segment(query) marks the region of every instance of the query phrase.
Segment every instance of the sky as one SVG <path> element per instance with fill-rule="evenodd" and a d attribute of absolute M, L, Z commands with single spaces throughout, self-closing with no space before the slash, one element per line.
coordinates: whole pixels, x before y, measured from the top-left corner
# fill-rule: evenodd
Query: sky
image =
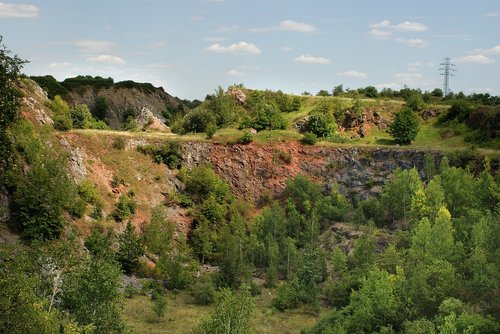
<path fill-rule="evenodd" d="M 500 94 L 500 0 L 451 1 L 437 0 L 198 0 L 85 0 L 25 0 L 0 3 L 0 34 L 6 47 L 30 62 L 22 70 L 29 75 L 52 75 L 59 80 L 78 75 L 89 75 L 151 83 L 180 98 L 202 99 L 217 88 L 242 83 L 248 88 L 280 90 L 289 93 L 316 92 L 323 88 L 330 91 L 339 84 L 352 89 L 371 85 L 379 88 L 399 89 L 405 86 L 427 90 L 444 87 L 439 65 L 448 56 L 456 66 L 455 76 L 449 80 L 452 92 Z"/>

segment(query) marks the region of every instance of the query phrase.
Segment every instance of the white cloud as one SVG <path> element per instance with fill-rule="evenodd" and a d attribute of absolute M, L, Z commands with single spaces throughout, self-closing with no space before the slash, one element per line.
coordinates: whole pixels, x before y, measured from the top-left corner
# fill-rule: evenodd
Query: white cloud
<path fill-rule="evenodd" d="M 429 29 L 426 25 L 422 24 L 422 23 L 405 21 L 401 23 L 394 26 L 393 27 L 394 29 L 399 31 L 414 32 L 421 32 L 425 31 Z"/>
<path fill-rule="evenodd" d="M 121 58 L 116 56 L 108 55 L 98 55 L 100 56 L 90 57 L 86 59 L 88 62 L 92 62 L 109 64 L 118 65 L 123 64 L 126 62 Z"/>
<path fill-rule="evenodd" d="M 500 55 L 500 45 L 498 45 L 494 47 L 485 51 L 485 53 L 492 55 Z"/>
<path fill-rule="evenodd" d="M 196 15 L 190 17 L 190 21 L 197 22 L 195 21 L 200 21 L 204 20 L 204 17 Z"/>
<path fill-rule="evenodd" d="M 65 68 L 69 66 L 71 64 L 67 62 L 63 62 L 59 63 L 55 62 L 53 63 L 51 63 L 47 66 L 51 69 L 55 69 L 56 70 Z"/>
<path fill-rule="evenodd" d="M 253 55 L 260 54 L 261 51 L 255 44 L 242 41 L 236 44 L 233 44 L 226 46 L 221 45 L 217 43 L 210 46 L 204 49 L 204 50 L 208 52 L 219 53 L 225 53 L 243 55 Z"/>
<path fill-rule="evenodd" d="M 375 39 L 387 39 L 393 35 L 397 32 L 422 32 L 430 29 L 425 25 L 421 23 L 415 22 L 406 21 L 392 26 L 389 20 L 385 19 L 377 23 L 370 25 L 370 29 L 368 33 Z M 423 47 L 423 46 L 418 44 L 418 39 L 401 39 L 398 41 L 410 46 Z"/>
<path fill-rule="evenodd" d="M 495 60 L 484 55 L 480 54 L 475 54 L 477 55 L 470 55 L 457 58 L 453 60 L 454 62 L 459 63 L 466 63 L 485 64 L 490 64 L 494 62 L 495 62 Z"/>
<path fill-rule="evenodd" d="M 227 72 L 227 74 L 231 76 L 236 76 L 236 77 L 240 76 L 244 76 L 246 74 L 243 72 L 237 70 L 237 69 L 233 69 Z"/>
<path fill-rule="evenodd" d="M 390 37 L 391 35 L 392 37 L 392 32 L 388 30 L 384 30 L 373 28 L 375 29 L 371 29 L 368 33 L 373 36 L 373 38 L 381 39 Z"/>
<path fill-rule="evenodd" d="M 92 40 L 82 39 L 74 42 L 73 44 L 79 47 L 80 48 L 80 52 L 89 53 L 102 53 L 110 51 L 116 44 L 112 42 L 100 40 Z"/>
<path fill-rule="evenodd" d="M 403 38 L 398 38 L 395 40 L 399 43 L 404 44 L 411 47 L 422 48 L 424 48 L 428 46 L 428 42 L 420 38 L 411 38 L 407 39 Z"/>
<path fill-rule="evenodd" d="M 337 73 L 338 76 L 354 78 L 367 78 L 367 74 L 363 72 L 359 72 L 354 70 L 348 70 L 350 71 L 341 72 Z"/>
<path fill-rule="evenodd" d="M 306 23 L 293 21 L 291 20 L 283 20 L 279 25 L 280 29 L 283 30 L 291 31 L 308 32 L 312 32 L 316 30 L 317 29 L 313 26 Z"/>
<path fill-rule="evenodd" d="M 284 46 L 283 48 L 282 46 L 282 51 L 285 52 L 289 52 L 293 50 L 293 48 L 288 46 Z"/>
<path fill-rule="evenodd" d="M 500 17 L 500 13 L 494 12 L 489 13 L 485 14 L 486 17 Z"/>
<path fill-rule="evenodd" d="M 295 58 L 295 61 L 298 62 L 304 63 L 321 64 L 326 64 L 330 63 L 330 60 L 326 58 L 320 57 L 316 57 L 309 55 L 302 55 L 300 56 Z"/>
<path fill-rule="evenodd" d="M 386 19 L 382 21 L 371 25 L 371 27 L 376 29 L 377 28 L 385 28 L 390 26 L 390 21 Z"/>
<path fill-rule="evenodd" d="M 392 36 L 392 32 L 387 30 L 383 30 L 375 28 L 374 28 L 370 30 L 369 33 L 373 38 L 378 39 L 385 39 L 391 36 Z"/>
<path fill-rule="evenodd" d="M 33 5 L 25 4 L 16 4 L 6 3 L 0 2 L 0 17 L 13 18 L 26 18 L 37 17 L 39 13 L 39 8 Z"/>

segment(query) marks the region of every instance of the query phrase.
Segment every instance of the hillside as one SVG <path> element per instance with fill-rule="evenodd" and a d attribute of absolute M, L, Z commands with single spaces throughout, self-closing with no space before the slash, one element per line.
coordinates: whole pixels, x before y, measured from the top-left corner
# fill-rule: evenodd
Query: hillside
<path fill-rule="evenodd" d="M 96 117 L 106 121 L 109 126 L 114 129 L 121 129 L 129 116 L 142 118 L 139 123 L 143 124 L 147 122 L 147 118 L 152 116 L 162 123 L 166 122 L 166 116 L 174 110 L 182 110 L 187 107 L 184 101 L 165 92 L 162 87 L 155 87 L 148 83 L 139 83 L 131 81 L 114 82 L 111 78 L 105 79 L 99 77 L 81 76 L 58 82 L 51 76 L 31 77 L 48 92 L 48 97 L 52 99 L 56 95 L 61 95 L 70 105 L 85 104 Z"/>
<path fill-rule="evenodd" d="M 415 112 L 421 129 L 410 145 L 398 145 L 386 130 L 407 102 L 400 98 L 378 99 L 361 96 L 293 96 L 282 93 L 231 87 L 228 91 L 220 89 L 193 110 L 175 112 L 169 123 L 174 131 L 119 131 L 94 127 L 96 114 L 80 113 L 82 103 L 92 110 L 98 96 L 107 101 L 106 118 L 112 128 L 123 128 L 123 109 L 146 108 L 159 118 L 173 110 L 164 107 L 173 101 L 160 89 L 112 86 L 95 88 L 83 85 L 68 91 L 69 106 L 48 98 L 34 81 L 22 78 L 21 120 L 10 126 L 16 164 L 0 193 L 0 250 L 9 258 L 24 254 L 21 261 L 0 262 L 0 268 L 9 278 L 18 277 L 32 294 L 18 297 L 38 301 L 40 317 L 33 320 L 42 323 L 47 317 L 64 328 L 87 326 L 92 334 L 101 332 L 122 333 L 126 325 L 139 333 L 158 333 L 169 327 L 178 332 L 220 333 L 215 320 L 219 313 L 260 333 L 323 333 L 336 329 L 351 332 L 406 333 L 420 326 L 431 332 L 449 322 L 461 331 L 467 322 L 480 334 L 498 331 L 498 260 L 495 247 L 498 237 L 498 180 L 499 152 L 496 148 L 496 107 L 487 106 L 460 116 L 470 127 L 444 122 L 438 117 L 453 108 L 436 100 Z M 472 146 L 467 134 L 488 128 L 488 136 L 479 138 L 485 149 Z M 54 129 L 62 115 L 71 119 L 72 126 L 62 131 Z M 317 131 L 316 143 L 305 143 L 303 139 L 309 131 Z M 7 301 L 0 298 L 0 307 L 22 314 L 26 311 L 7 306 Z M 16 294 L 20 287 L 5 283 L 5 291 Z M 124 315 L 120 314 L 121 296 L 126 296 Z M 140 114 L 129 114 L 139 124 Z M 56 276 L 65 277 L 59 287 Z M 101 307 L 102 314 L 88 311 Z"/>

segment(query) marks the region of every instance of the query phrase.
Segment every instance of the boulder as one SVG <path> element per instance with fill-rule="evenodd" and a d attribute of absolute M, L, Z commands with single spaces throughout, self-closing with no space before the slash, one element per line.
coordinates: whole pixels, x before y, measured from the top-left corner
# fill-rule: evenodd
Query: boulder
<path fill-rule="evenodd" d="M 137 122 L 139 126 L 141 126 L 144 131 L 149 130 L 163 132 L 169 132 L 170 130 L 168 126 L 161 120 L 152 113 L 150 109 L 143 107 L 141 111 L 137 117 Z"/>
<path fill-rule="evenodd" d="M 233 87 L 229 89 L 228 93 L 235 98 L 240 105 L 244 105 L 246 101 L 246 94 L 240 89 Z"/>

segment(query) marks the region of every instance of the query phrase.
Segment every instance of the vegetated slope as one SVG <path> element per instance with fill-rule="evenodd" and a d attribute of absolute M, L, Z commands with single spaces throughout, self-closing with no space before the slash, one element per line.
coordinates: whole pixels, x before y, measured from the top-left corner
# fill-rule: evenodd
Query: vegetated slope
<path fill-rule="evenodd" d="M 148 111 L 155 117 L 164 122 L 166 121 L 165 117 L 170 111 L 187 108 L 184 103 L 180 99 L 169 94 L 161 87 L 155 87 L 151 84 L 147 83 L 140 83 L 132 81 L 124 81 L 115 83 L 113 79 L 109 78 L 105 79 L 100 77 L 80 76 L 73 78 L 69 78 L 61 82 L 57 82 L 52 76 L 46 76 L 42 77 L 32 77 L 39 85 L 47 91 L 50 99 L 59 94 L 71 104 L 86 104 L 95 116 L 100 112 L 105 114 L 98 118 L 106 119 L 110 127 L 117 129 L 121 128 L 128 116 L 136 117 Z M 98 111 L 99 107 L 103 110 Z"/>
<path fill-rule="evenodd" d="M 157 272 L 153 266 L 140 269 L 141 273 L 157 278 L 170 289 L 178 289 L 173 283 L 189 285 L 172 279 L 172 275 L 189 269 L 193 260 L 187 252 L 206 253 L 210 263 L 220 266 L 225 285 L 237 290 L 239 280 L 250 279 L 257 291 L 264 277 L 268 285 L 285 287 L 272 290 L 278 296 L 261 307 L 271 314 L 271 304 L 283 311 L 305 304 L 305 310 L 317 315 L 325 307 L 321 298 L 329 299 L 329 307 L 342 308 L 341 318 L 333 311 L 318 326 L 316 332 L 324 332 L 334 325 L 351 329 L 366 326 L 368 332 L 383 331 L 386 324 L 402 331 L 402 321 L 410 317 L 433 317 L 446 296 L 463 297 L 446 284 L 446 291 L 435 300 L 433 277 L 440 277 L 442 263 L 460 264 L 464 253 L 459 249 L 444 260 L 439 257 L 445 247 L 436 236 L 456 238 L 461 244 L 467 233 L 454 235 L 447 204 L 453 215 L 462 218 L 461 208 L 454 201 L 444 203 L 444 190 L 439 188 L 439 177 L 434 179 L 434 189 L 427 184 L 426 193 L 419 177 L 428 181 L 435 172 L 441 153 L 424 150 L 333 145 L 303 146 L 295 141 L 275 143 L 271 131 L 267 141 L 245 145 L 183 140 L 178 146 L 169 139 L 135 133 L 79 130 L 72 132 L 49 132 L 53 146 L 61 145 L 69 152 L 72 175 L 78 181 L 81 194 L 89 195 L 94 186 L 97 192 L 85 206 L 80 218 L 70 218 L 79 238 L 86 238 L 90 229 L 100 236 L 105 228 L 121 230 L 129 219 L 138 225 L 152 222 L 151 211 L 154 206 L 168 210 L 165 218 L 177 224 L 177 229 L 187 232 L 192 217 L 198 220 L 195 227 L 200 243 L 208 246 L 189 249 L 183 255 L 179 239 L 178 250 L 165 255 L 161 246 L 151 258 L 159 263 L 162 256 L 165 261 Z M 423 226 L 418 234 L 409 231 L 393 239 L 400 242 L 390 255 L 388 247 L 381 255 L 376 253 L 388 244 L 378 245 L 375 228 L 366 222 L 380 206 L 378 200 L 364 202 L 364 206 L 353 206 L 333 189 L 336 182 L 343 193 L 361 197 L 377 194 L 397 166 L 408 170 L 398 173 L 401 182 L 393 182 L 383 205 L 391 211 L 391 203 L 403 202 L 402 217 L 378 217 L 376 222 L 388 239 L 393 232 L 385 229 L 386 225 L 394 227 L 394 220 L 412 220 L 410 225 Z M 468 172 L 443 166 L 447 191 L 459 191 L 466 184 L 470 193 L 457 198 L 466 207 L 476 192 L 475 185 L 483 184 L 486 189 L 494 189 L 492 181 L 485 173 L 481 182 Z M 209 168 L 202 169 L 188 192 L 189 172 L 180 166 L 191 167 L 210 163 L 216 173 L 230 184 L 237 197 L 261 201 L 266 207 L 255 223 L 245 213 L 244 205 L 236 204 L 227 210 L 233 198 L 226 185 L 211 174 Z M 405 293 L 404 277 L 400 271 L 404 253 L 410 243 L 421 273 L 429 276 L 420 276 L 410 271 L 416 266 L 404 261 L 404 272 L 410 280 L 410 295 Z M 39 94 L 31 101 L 28 90 L 24 100 L 24 115 L 33 122 L 44 123 L 43 118 L 30 116 L 31 104 L 42 110 L 43 96 Z M 336 224 L 348 220 L 368 227 L 364 233 L 337 233 Z M 412 208 L 415 218 L 407 217 L 407 207 L 414 202 L 400 197 L 408 192 L 423 199 L 425 205 Z M 330 249 L 318 243 L 319 232 L 333 233 Z M 408 296 L 418 306 L 407 305 L 419 312 L 416 316 L 394 300 L 406 301 Z M 270 197 L 281 194 L 285 186 L 289 187 L 288 198 L 270 205 Z M 247 262 L 259 270 L 249 271 L 242 259 L 251 251 L 260 256 Z M 88 208 L 99 205 L 98 198 L 103 201 L 100 218 L 95 219 Z M 379 289 L 382 296 L 390 298 L 388 318 L 384 306 L 379 309 Z M 297 273 L 292 276 L 288 264 L 287 253 L 294 254 Z M 374 318 L 364 322 L 363 316 L 372 315 L 361 307 L 366 304 L 375 308 Z M 340 242 L 344 237 L 358 239 L 345 251 Z M 417 237 L 423 240 L 438 240 L 436 247 L 427 249 Z M 494 206 L 485 196 L 476 207 Z M 477 233 L 478 260 L 483 246 L 478 229 Z M 480 305 L 466 290 L 465 301 Z M 470 221 L 483 221 L 475 219 L 478 214 L 471 205 Z M 338 262 L 333 261 L 334 271 L 326 264 L 336 253 Z M 203 235 L 202 223 L 208 224 L 209 235 Z M 436 202 L 425 202 L 426 196 L 439 198 Z M 420 286 L 427 290 L 426 299 L 422 299 Z M 457 224 L 461 232 L 466 232 L 466 224 Z M 190 214 L 178 205 L 191 206 Z M 206 181 L 211 188 L 200 195 L 197 190 L 206 190 Z M 439 228 L 431 228 L 429 222 L 431 218 Z M 299 173 L 308 177 L 290 180 Z M 447 277 L 455 268 L 448 264 Z M 338 273 L 343 264 L 349 271 Z M 192 272 L 187 272 L 187 281 L 194 276 Z M 277 282 L 278 278 L 287 279 L 287 283 Z M 462 319 L 470 313 L 460 311 Z M 321 235 L 323 245 L 329 241 Z M 121 244 L 125 233 L 119 233 Z M 453 280 L 456 287 L 462 282 Z M 475 256 L 466 258 L 475 262 Z M 221 283 L 214 280 L 210 286 Z M 212 241 L 216 247 L 208 247 Z M 428 312 L 430 301 L 433 308 Z M 276 267 L 278 257 L 281 265 Z"/>

